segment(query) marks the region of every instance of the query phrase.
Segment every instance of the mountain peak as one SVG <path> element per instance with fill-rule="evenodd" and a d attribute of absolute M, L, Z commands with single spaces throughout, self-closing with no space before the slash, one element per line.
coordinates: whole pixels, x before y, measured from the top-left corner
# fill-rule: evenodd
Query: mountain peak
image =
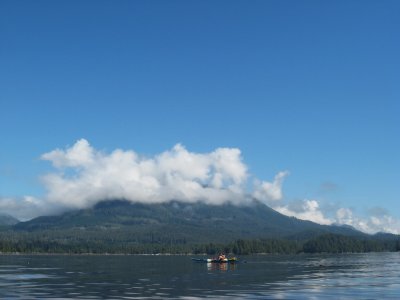
<path fill-rule="evenodd" d="M 150 235 L 154 241 L 156 237 L 161 240 L 170 238 L 181 239 L 194 243 L 201 242 L 226 242 L 240 238 L 244 239 L 261 238 L 294 238 L 315 236 L 322 233 L 338 233 L 348 235 L 363 235 L 362 233 L 351 228 L 321 225 L 309 221 L 305 221 L 283 215 L 264 204 L 255 200 L 247 206 L 239 206 L 229 203 L 218 205 L 208 205 L 201 202 L 189 203 L 174 201 L 157 204 L 147 204 L 131 202 L 119 199 L 98 202 L 94 207 L 67 212 L 59 216 L 41 217 L 15 225 L 14 229 L 31 231 L 42 230 L 52 230 L 62 231 L 80 229 L 91 230 L 96 234 L 106 229 L 123 232 L 129 232 L 130 236 L 142 241 L 148 239 Z"/>

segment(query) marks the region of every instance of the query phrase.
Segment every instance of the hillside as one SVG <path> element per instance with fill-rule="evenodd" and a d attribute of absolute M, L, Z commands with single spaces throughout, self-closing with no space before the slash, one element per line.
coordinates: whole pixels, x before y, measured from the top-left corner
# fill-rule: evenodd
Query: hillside
<path fill-rule="evenodd" d="M 191 204 L 175 202 L 148 205 L 117 200 L 101 202 L 92 208 L 68 212 L 58 216 L 46 216 L 37 218 L 27 222 L 22 222 L 15 225 L 14 229 L 18 231 L 40 232 L 51 231 L 53 235 L 71 235 L 72 231 L 80 235 L 91 235 L 91 238 L 101 238 L 105 235 L 113 235 L 117 238 L 143 243 L 148 243 L 172 241 L 186 243 L 228 242 L 237 239 L 271 238 L 304 240 L 326 233 L 341 234 L 351 236 L 363 236 L 366 235 L 349 227 L 331 226 L 326 226 L 285 216 L 275 211 L 262 203 L 255 201 L 250 206 L 237 206 L 230 204 L 218 206 L 212 206 L 200 203 Z"/>
<path fill-rule="evenodd" d="M 0 226 L 9 226 L 17 224 L 19 221 L 19 220 L 9 215 L 5 214 L 0 214 Z"/>

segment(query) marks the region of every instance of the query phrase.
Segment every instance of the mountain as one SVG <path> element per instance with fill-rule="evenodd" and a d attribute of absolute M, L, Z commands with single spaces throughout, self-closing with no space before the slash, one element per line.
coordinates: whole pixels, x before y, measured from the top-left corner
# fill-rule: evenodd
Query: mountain
<path fill-rule="evenodd" d="M 19 221 L 19 220 L 7 214 L 0 214 L 0 226 L 9 226 L 17 224 Z"/>
<path fill-rule="evenodd" d="M 67 212 L 58 216 L 47 216 L 39 217 L 29 221 L 16 224 L 13 228 L 18 231 L 39 232 L 49 232 L 53 235 L 68 236 L 75 235 L 92 239 L 103 239 L 112 237 L 112 240 L 127 241 L 142 243 L 164 243 L 173 241 L 175 243 L 189 243 L 230 242 L 236 239 L 262 239 L 273 238 L 297 240 L 306 240 L 322 234 L 329 233 L 361 237 L 366 235 L 350 227 L 321 225 L 309 221 L 305 221 L 283 215 L 260 202 L 256 201 L 246 206 L 239 206 L 227 204 L 217 206 L 200 203 L 183 203 L 174 201 L 160 204 L 144 204 L 118 200 L 101 202 L 91 208 Z"/>

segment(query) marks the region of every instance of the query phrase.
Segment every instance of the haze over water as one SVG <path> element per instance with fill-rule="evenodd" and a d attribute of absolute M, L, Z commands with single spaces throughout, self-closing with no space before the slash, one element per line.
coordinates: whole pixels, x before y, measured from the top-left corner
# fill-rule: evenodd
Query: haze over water
<path fill-rule="evenodd" d="M 168 298 L 181 299 L 205 298 L 270 299 L 375 299 L 381 298 L 397 300 L 400 296 L 400 253 L 373 253 L 367 254 L 318 255 L 301 255 L 291 256 L 279 255 L 242 257 L 242 263 L 234 265 L 213 265 L 192 262 L 189 256 L 74 256 L 8 255 L 0 256 L 0 299 L 162 299 Z"/>

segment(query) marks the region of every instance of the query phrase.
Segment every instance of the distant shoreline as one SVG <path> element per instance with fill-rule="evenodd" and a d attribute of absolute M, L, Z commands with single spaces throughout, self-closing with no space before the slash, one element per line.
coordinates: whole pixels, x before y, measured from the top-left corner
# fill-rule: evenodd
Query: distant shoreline
<path fill-rule="evenodd" d="M 195 254 L 187 253 L 189 254 L 159 253 L 154 254 L 150 253 L 144 253 L 140 254 L 132 253 L 60 253 L 28 252 L 0 252 L 0 256 L 63 256 L 197 256 L 195 257 L 202 256 L 212 257 L 216 255 L 214 255 L 205 253 L 201 254 Z M 340 253 L 326 252 L 304 253 L 306 252 L 296 253 L 254 253 L 238 255 L 233 254 L 229 254 L 229 256 L 241 256 L 239 257 L 248 256 L 290 256 L 313 255 L 339 255 L 360 254 L 383 253 L 389 253 L 400 252 L 398 251 L 372 251 L 370 252 L 342 252 Z"/>

